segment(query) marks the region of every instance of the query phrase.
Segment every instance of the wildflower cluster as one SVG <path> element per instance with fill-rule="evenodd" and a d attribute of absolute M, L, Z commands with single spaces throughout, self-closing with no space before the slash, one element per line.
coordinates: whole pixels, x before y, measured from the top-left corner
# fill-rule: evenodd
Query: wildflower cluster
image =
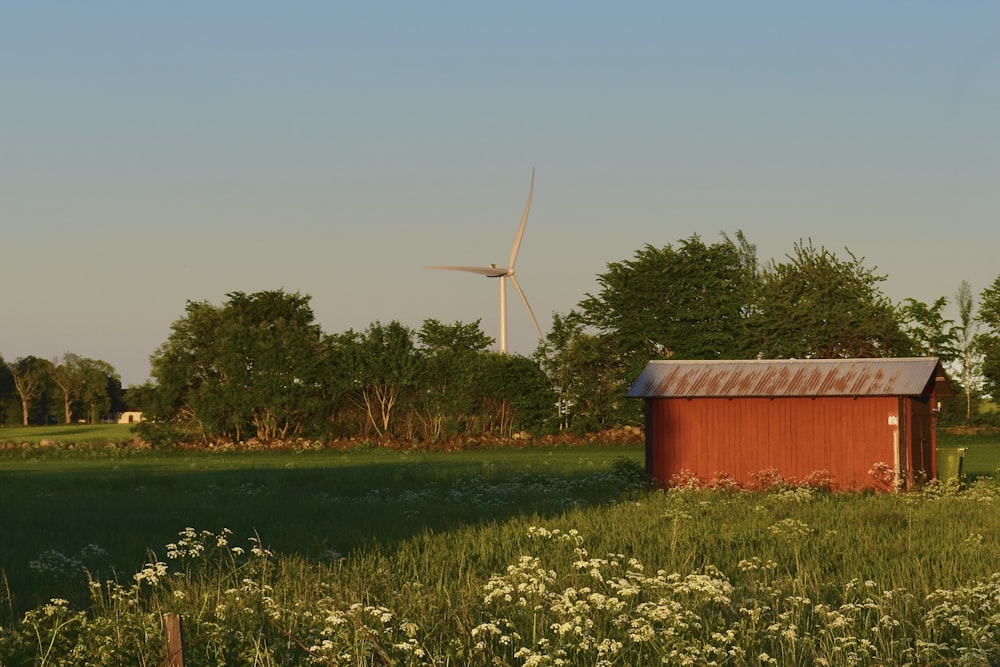
<path fill-rule="evenodd" d="M 273 553 L 256 537 L 249 538 L 246 548 L 231 544 L 232 531 L 223 529 L 217 533 L 188 527 L 179 533 L 177 540 L 166 547 L 167 562 L 153 560 L 134 574 L 128 587 L 114 581 L 90 582 L 93 618 L 85 611 L 74 611 L 67 600 L 54 599 L 27 613 L 12 631 L 0 628 L 0 664 L 94 665 L 161 664 L 166 650 L 161 614 L 174 612 L 183 618 L 186 639 L 196 648 L 199 664 L 277 664 L 434 664 L 420 637 L 420 626 L 382 605 L 358 602 L 343 603 L 333 582 L 318 580 L 305 596 L 281 589 Z"/>
<path fill-rule="evenodd" d="M 810 491 L 832 491 L 835 487 L 835 479 L 828 470 L 815 470 L 800 479 L 785 477 L 776 467 L 748 472 L 748 483 L 742 484 L 729 473 L 724 471 L 718 471 L 710 479 L 704 480 L 692 471 L 684 469 L 670 477 L 668 487 L 673 491 L 694 491 L 707 489 L 717 491 L 726 491 L 733 492 L 745 490 L 779 492 L 786 491 L 801 491 L 802 495 L 808 496 Z"/>
<path fill-rule="evenodd" d="M 989 580 L 954 590 L 937 590 L 927 596 L 927 603 L 931 605 L 925 615 L 925 623 L 935 641 L 926 643 L 923 650 L 937 652 L 946 647 L 956 645 L 964 647 L 964 655 L 986 663 L 990 656 L 996 656 L 1000 642 L 997 631 L 1000 626 L 1000 573 L 994 573 Z"/>
<path fill-rule="evenodd" d="M 36 559 L 30 561 L 29 568 L 46 579 L 62 584 L 84 583 L 89 576 L 99 576 L 100 571 L 112 569 L 107 551 L 97 544 L 88 544 L 81 549 L 78 555 L 70 556 L 56 550 L 47 550 L 39 554 Z"/>
<path fill-rule="evenodd" d="M 218 535 L 206 530 L 198 531 L 190 526 L 179 533 L 178 542 L 166 544 L 167 557 L 173 560 L 196 559 L 203 557 L 208 549 L 213 545 L 220 548 L 228 546 L 228 540 L 232 533 L 229 529 L 222 529 Z"/>
<path fill-rule="evenodd" d="M 794 572 L 784 574 L 776 561 L 754 557 L 740 561 L 733 580 L 711 564 L 686 574 L 659 570 L 650 575 L 642 562 L 620 553 L 590 556 L 578 532 L 535 527 L 528 534 L 562 546 L 563 552 L 549 548 L 550 560 L 524 554 L 502 574 L 494 574 L 484 588 L 484 606 L 492 613 L 472 631 L 475 648 L 488 663 L 525 665 L 636 664 L 720 665 L 725 664 L 909 665 L 938 664 L 961 658 L 964 664 L 988 664 L 1000 658 L 1000 643 L 995 632 L 1000 606 L 1000 573 L 983 583 L 954 590 L 938 590 L 926 598 L 927 611 L 914 618 L 913 611 L 921 602 L 903 588 L 884 588 L 874 581 L 853 579 L 843 586 L 837 603 L 818 601 L 805 594 Z M 816 531 L 802 520 L 787 518 L 774 523 L 767 529 L 776 539 L 797 544 L 812 537 Z M 678 522 L 682 512 L 667 517 Z"/>
<path fill-rule="evenodd" d="M 236 546 L 231 531 L 184 529 L 165 551 L 122 582 L 90 581 L 91 607 L 79 611 L 64 599 L 51 599 L 15 619 L 0 618 L 0 664 L 90 665 L 165 664 L 164 613 L 178 614 L 183 620 L 187 664 L 464 666 L 468 665 L 865 665 L 1000 664 L 1000 573 L 994 575 L 998 536 L 991 523 L 1000 494 L 997 483 L 975 482 L 960 490 L 931 485 L 921 493 L 833 495 L 805 486 L 775 486 L 766 495 L 689 490 L 645 495 L 630 502 L 567 512 L 583 530 L 511 522 L 404 541 L 390 549 L 353 550 L 314 561 L 273 554 L 257 536 Z M 37 569 L 66 567 L 76 572 L 85 555 L 100 555 L 95 547 L 80 558 L 41 554 Z"/>
<path fill-rule="evenodd" d="M 901 483 L 901 478 L 896 469 L 889 464 L 881 461 L 873 464 L 868 471 L 868 475 L 872 477 L 880 489 L 885 490 L 897 490 Z"/>
<path fill-rule="evenodd" d="M 502 574 L 494 574 L 484 587 L 484 606 L 495 613 L 471 631 L 477 652 L 498 664 L 509 662 L 526 665 L 615 664 L 644 664 L 663 661 L 668 664 L 721 664 L 742 654 L 731 631 L 716 632 L 712 626 L 722 610 L 730 607 L 733 586 L 722 573 L 711 567 L 684 575 L 661 570 L 648 575 L 642 562 L 617 552 L 598 557 L 589 554 L 578 532 L 532 527 L 528 535 L 563 546 L 553 552 L 558 568 L 544 564 L 539 556 L 523 555 Z"/>
<path fill-rule="evenodd" d="M 361 496 L 347 496 L 330 493 L 322 495 L 319 499 L 333 505 L 349 502 L 357 503 L 384 504 L 390 503 L 412 508 L 433 507 L 443 503 L 468 506 L 508 508 L 519 506 L 525 497 L 557 507 L 571 507 L 589 504 L 588 499 L 595 497 L 606 498 L 609 493 L 617 493 L 648 487 L 644 471 L 637 475 L 635 467 L 621 463 L 611 470 L 597 470 L 583 475 L 562 477 L 530 472 L 517 472 L 496 478 L 490 468 L 491 464 L 484 464 L 480 473 L 452 480 L 445 484 L 417 489 L 407 488 L 401 490 L 388 486 L 374 486 Z"/>
<path fill-rule="evenodd" d="M 310 662 L 322 664 L 364 664 L 376 657 L 389 661 L 394 659 L 405 664 L 424 664 L 430 655 L 419 638 L 420 628 L 417 624 L 405 619 L 399 619 L 393 611 L 383 606 L 357 603 L 341 608 L 331 598 L 325 597 L 317 602 L 314 612 L 305 613 L 302 619 L 283 618 L 282 621 L 305 621 L 309 628 L 310 643 L 301 645 L 308 655 Z"/>

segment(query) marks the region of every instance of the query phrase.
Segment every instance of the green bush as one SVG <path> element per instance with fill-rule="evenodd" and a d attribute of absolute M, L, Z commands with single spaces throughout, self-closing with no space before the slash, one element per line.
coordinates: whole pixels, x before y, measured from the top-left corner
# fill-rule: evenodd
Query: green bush
<path fill-rule="evenodd" d="M 173 446 L 181 444 L 190 438 L 190 434 L 168 423 L 145 421 L 138 424 L 133 427 L 133 432 L 144 441 L 148 443 L 155 448 L 159 448 Z"/>

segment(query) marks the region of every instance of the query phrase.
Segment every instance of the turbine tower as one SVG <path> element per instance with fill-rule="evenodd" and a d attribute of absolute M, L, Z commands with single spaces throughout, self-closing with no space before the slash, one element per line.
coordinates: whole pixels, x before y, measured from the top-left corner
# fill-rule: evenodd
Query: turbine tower
<path fill-rule="evenodd" d="M 462 271 L 499 279 L 500 327 L 498 346 L 501 354 L 507 354 L 507 316 L 506 281 L 509 279 L 520 298 L 531 320 L 540 339 L 544 338 L 541 330 L 523 291 L 519 285 L 515 275 L 515 262 L 523 236 L 530 209 L 532 199 L 534 179 L 534 169 L 532 169 L 528 198 L 520 224 L 511 251 L 507 267 L 499 267 L 495 264 L 491 264 L 487 267 L 465 266 L 428 266 L 427 269 Z"/>

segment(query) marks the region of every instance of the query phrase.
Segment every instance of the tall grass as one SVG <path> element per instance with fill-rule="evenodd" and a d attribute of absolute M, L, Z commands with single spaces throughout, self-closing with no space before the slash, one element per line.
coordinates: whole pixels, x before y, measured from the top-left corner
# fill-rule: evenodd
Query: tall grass
<path fill-rule="evenodd" d="M 85 600 L 72 602 L 60 595 L 16 614 L 8 600 L 0 634 L 0 664 L 162 664 L 166 653 L 161 616 L 177 612 L 185 623 L 185 665 L 612 665 L 663 664 L 792 665 L 989 665 L 1000 661 L 1000 559 L 1000 522 L 995 521 L 1000 489 L 991 479 L 911 494 L 832 494 L 815 489 L 777 486 L 765 492 L 643 489 L 638 482 L 636 457 L 621 459 L 613 449 L 605 461 L 584 455 L 566 468 L 504 468 L 502 456 L 469 459 L 449 471 L 446 458 L 367 471 L 368 494 L 347 478 L 330 489 L 332 504 L 364 517 L 376 535 L 382 525 L 410 521 L 412 528 L 389 539 L 362 540 L 343 552 L 276 549 L 266 531 L 180 528 L 138 567 L 90 580 Z M 336 540 L 320 516 L 308 515 L 315 531 Z M 78 563 L 62 563 L 82 579 L 85 571 Z M 427 515 L 452 511 L 443 522 Z"/>
<path fill-rule="evenodd" d="M 1000 522 L 995 521 L 1000 492 L 992 480 L 910 494 L 838 494 L 779 485 L 766 492 L 643 489 L 640 448 L 588 448 L 555 450 L 504 450 L 435 454 L 378 451 L 226 454 L 139 452 L 101 448 L 70 453 L 35 449 L 6 451 L 0 457 L 0 664 L 162 664 L 166 654 L 161 616 L 170 611 L 185 619 L 187 665 L 408 664 L 644 664 L 665 658 L 668 664 L 994 664 L 1000 660 L 996 635 L 1000 622 Z"/>

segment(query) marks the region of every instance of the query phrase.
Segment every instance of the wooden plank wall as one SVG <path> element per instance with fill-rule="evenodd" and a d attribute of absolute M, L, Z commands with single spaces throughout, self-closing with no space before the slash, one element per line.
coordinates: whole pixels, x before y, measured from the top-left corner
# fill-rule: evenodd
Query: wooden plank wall
<path fill-rule="evenodd" d="M 724 471 L 743 484 L 751 482 L 753 474 L 768 469 L 776 469 L 784 478 L 800 480 L 816 470 L 828 470 L 839 488 L 865 488 L 875 485 L 868 471 L 876 461 L 894 465 L 893 438 L 897 427 L 889 424 L 889 415 L 898 415 L 900 401 L 895 397 L 831 398 L 738 398 L 652 399 L 650 409 L 652 459 L 650 473 L 661 482 L 669 482 L 673 476 L 687 469 L 706 482 Z M 900 442 L 902 462 L 906 462 L 906 443 Z"/>

